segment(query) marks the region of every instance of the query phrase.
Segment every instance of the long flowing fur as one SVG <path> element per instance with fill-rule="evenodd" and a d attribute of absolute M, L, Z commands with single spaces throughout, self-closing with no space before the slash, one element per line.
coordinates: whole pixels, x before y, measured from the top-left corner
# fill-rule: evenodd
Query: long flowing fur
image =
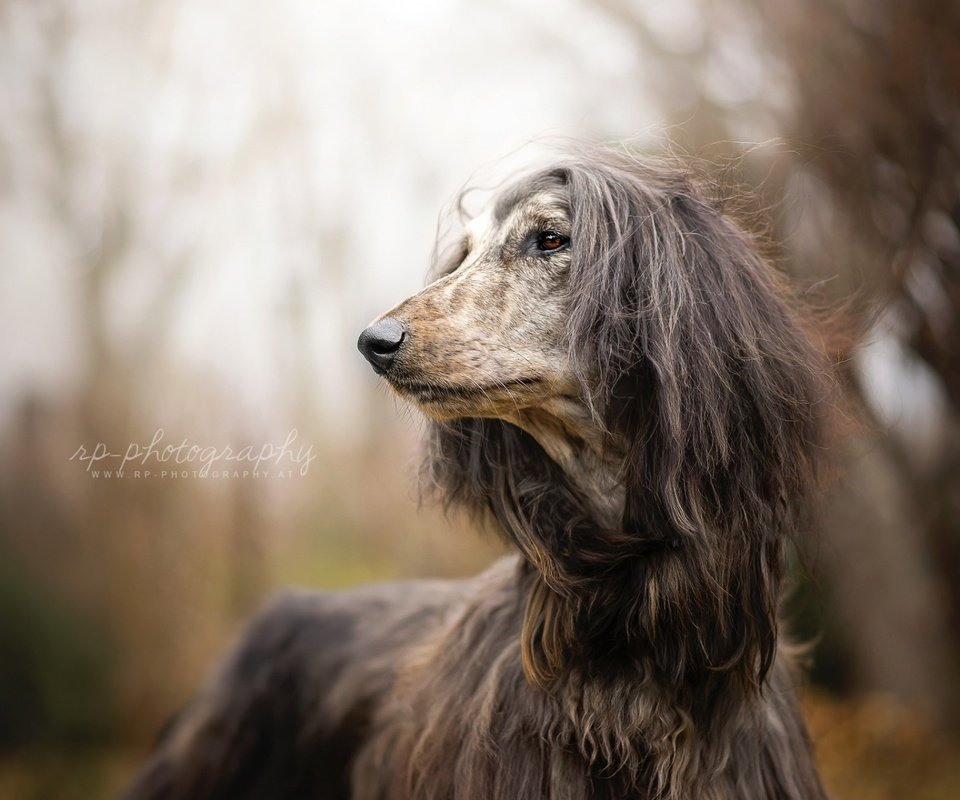
<path fill-rule="evenodd" d="M 831 370 L 792 300 L 750 236 L 714 206 L 683 171 L 599 150 L 529 178 L 515 194 L 547 193 L 564 197 L 571 226 L 568 271 L 549 273 L 564 327 L 541 334 L 555 345 L 577 385 L 587 432 L 559 427 L 571 453 L 601 443 L 593 462 L 613 466 L 618 514 L 603 515 L 611 499 L 549 455 L 536 435 L 499 417 L 448 415 L 430 426 L 426 476 L 445 501 L 491 519 L 518 553 L 472 581 L 393 587 L 362 594 L 275 609 L 252 629 L 193 715 L 158 753 L 134 798 L 188 798 L 190 785 L 232 787 L 208 796 L 241 796 L 251 782 L 209 755 L 223 751 L 224 731 L 241 731 L 237 708 L 276 707 L 284 685 L 316 686 L 316 697 L 292 703 L 290 719 L 273 714 L 260 737 L 274 753 L 327 753 L 336 741 L 346 769 L 333 796 L 363 800 L 528 798 L 686 800 L 824 797 L 795 695 L 789 648 L 778 637 L 778 607 L 786 544 L 797 532 L 825 442 L 832 390 Z M 408 323 L 405 347 L 422 349 L 430 366 L 445 354 L 476 364 L 450 345 L 452 303 L 485 303 L 496 290 L 449 278 L 392 311 Z M 237 748 L 232 757 L 249 775 L 276 758 Z M 261 657 L 282 665 L 283 683 L 251 667 Z M 307 782 L 277 797 L 306 797 L 321 784 Z M 496 325 L 499 313 L 478 315 L 485 325 Z"/>
<path fill-rule="evenodd" d="M 431 478 L 450 501 L 489 512 L 543 576 L 528 602 L 523 638 L 528 677 L 543 686 L 573 658 L 591 657 L 593 644 L 617 642 L 628 665 L 641 653 L 662 680 L 700 686 L 702 696 L 693 711 L 707 711 L 718 684 L 738 683 L 743 691 L 758 691 L 776 653 L 778 600 L 786 539 L 792 534 L 819 461 L 830 390 L 830 370 L 753 241 L 730 220 L 716 212 L 681 173 L 645 169 L 635 161 L 608 155 L 555 172 L 570 189 L 574 249 L 568 351 L 612 449 L 622 448 L 626 500 L 621 529 L 608 531 L 593 521 L 577 491 L 531 437 L 504 421 L 471 418 L 432 426 Z"/>

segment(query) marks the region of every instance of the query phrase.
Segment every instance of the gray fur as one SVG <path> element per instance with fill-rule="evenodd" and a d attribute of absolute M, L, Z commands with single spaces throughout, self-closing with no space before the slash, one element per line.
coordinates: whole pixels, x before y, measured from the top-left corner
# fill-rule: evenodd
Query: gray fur
<path fill-rule="evenodd" d="M 355 800 L 452 800 L 634 798 L 645 800 L 824 797 L 795 695 L 793 670 L 777 617 L 785 548 L 814 484 L 829 416 L 832 378 L 797 309 L 750 237 L 717 209 L 683 171 L 602 151 L 587 151 L 519 182 L 501 196 L 490 214 L 469 225 L 462 245 L 428 287 L 386 314 L 404 326 L 404 340 L 385 379 L 432 420 L 426 480 L 445 500 L 492 518 L 517 552 L 470 581 L 399 584 L 345 594 L 291 596 L 263 614 L 194 705 L 172 726 L 129 798 L 349 797 Z M 537 244 L 551 230 L 570 241 L 549 252 Z"/>

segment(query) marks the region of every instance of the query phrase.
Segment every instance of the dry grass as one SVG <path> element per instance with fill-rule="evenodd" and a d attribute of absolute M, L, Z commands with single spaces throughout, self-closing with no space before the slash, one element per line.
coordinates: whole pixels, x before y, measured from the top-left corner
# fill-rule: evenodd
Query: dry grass
<path fill-rule="evenodd" d="M 885 696 L 873 696 L 858 700 L 838 700 L 811 690 L 806 696 L 804 706 L 824 778 L 834 800 L 946 800 L 960 797 L 960 742 L 955 737 L 938 734 L 928 719 Z"/>

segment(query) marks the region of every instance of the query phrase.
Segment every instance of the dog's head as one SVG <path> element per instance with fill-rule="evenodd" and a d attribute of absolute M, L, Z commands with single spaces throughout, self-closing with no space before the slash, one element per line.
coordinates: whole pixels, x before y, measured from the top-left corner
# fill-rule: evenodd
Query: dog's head
<path fill-rule="evenodd" d="M 378 373 L 382 374 L 393 388 L 435 420 L 446 421 L 470 417 L 503 418 L 519 410 L 538 406 L 552 397 L 576 397 L 580 391 L 567 359 L 567 317 L 570 305 L 572 255 L 570 199 L 562 172 L 550 172 L 527 179 L 500 197 L 487 213 L 471 221 L 449 262 L 437 266 L 435 280 L 421 292 L 399 304 L 363 332 L 358 346 Z"/>
<path fill-rule="evenodd" d="M 595 153 L 523 179 L 500 196 L 489 212 L 467 226 L 461 249 L 427 288 L 389 311 L 362 334 L 359 348 L 390 385 L 432 418 L 431 478 L 452 499 L 490 512 L 539 573 L 524 623 L 524 655 L 528 676 L 543 684 L 595 644 L 621 650 L 628 664 L 640 659 L 665 680 L 688 681 L 702 675 L 735 674 L 749 685 L 758 686 L 774 658 L 784 543 L 812 478 L 822 440 L 831 372 L 772 271 L 749 236 L 704 198 L 685 173 L 609 153 Z M 607 483 L 587 473 L 606 473 Z"/>

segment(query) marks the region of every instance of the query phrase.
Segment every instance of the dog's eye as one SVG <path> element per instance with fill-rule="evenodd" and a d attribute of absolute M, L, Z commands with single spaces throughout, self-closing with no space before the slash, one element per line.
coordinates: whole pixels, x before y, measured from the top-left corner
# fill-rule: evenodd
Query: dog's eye
<path fill-rule="evenodd" d="M 553 230 L 547 230 L 539 233 L 536 240 L 538 250 L 548 252 L 558 250 L 566 246 L 569 242 L 569 237 L 564 236 L 558 232 Z"/>

